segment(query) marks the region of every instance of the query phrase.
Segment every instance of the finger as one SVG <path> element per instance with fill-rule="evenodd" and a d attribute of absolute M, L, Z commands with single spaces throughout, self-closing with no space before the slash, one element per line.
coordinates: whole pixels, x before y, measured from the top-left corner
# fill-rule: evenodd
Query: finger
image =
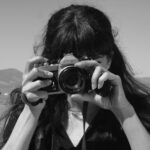
<path fill-rule="evenodd" d="M 37 56 L 32 58 L 27 62 L 27 63 L 25 67 L 25 74 L 29 72 L 34 66 L 34 64 L 43 63 L 47 62 L 48 60 L 48 59 L 41 56 Z"/>
<path fill-rule="evenodd" d="M 74 101 L 78 101 L 76 100 L 81 101 L 85 101 L 93 103 L 97 105 L 102 108 L 108 109 L 109 105 L 108 106 L 109 99 L 105 97 L 103 97 L 93 92 L 86 94 L 75 94 L 71 95 L 71 99 Z"/>
<path fill-rule="evenodd" d="M 83 68 L 88 68 L 96 66 L 100 65 L 99 64 L 97 61 L 93 60 L 83 60 L 85 61 L 80 61 L 75 64 L 76 67 Z"/>
<path fill-rule="evenodd" d="M 39 91 L 35 92 L 30 92 L 26 93 L 26 98 L 27 96 L 28 101 L 33 102 L 35 102 L 39 100 L 40 99 L 47 100 L 48 98 L 48 93 L 45 91 Z"/>
<path fill-rule="evenodd" d="M 33 68 L 28 74 L 24 76 L 24 79 L 22 85 L 26 84 L 28 81 L 32 81 L 37 79 L 38 78 L 44 78 L 44 79 L 48 78 L 52 78 L 53 77 L 53 73 L 45 70 L 43 70 L 39 68 Z"/>
<path fill-rule="evenodd" d="M 22 89 L 23 92 L 27 92 L 28 91 L 32 92 L 36 91 L 40 89 L 48 86 L 51 85 L 52 81 L 50 80 L 37 80 L 33 82 L 28 82 L 28 84 L 24 85 Z"/>
<path fill-rule="evenodd" d="M 113 85 L 117 86 L 121 84 L 121 78 L 119 76 L 112 73 L 108 71 L 104 74 L 104 78 L 103 76 L 104 79 L 102 80 L 106 80 L 104 81 L 109 80 L 112 84 Z"/>
<path fill-rule="evenodd" d="M 107 72 L 103 72 L 102 74 L 98 79 L 98 89 L 102 88 L 104 84 L 105 81 L 109 79 L 109 73 Z"/>
<path fill-rule="evenodd" d="M 98 84 L 98 80 L 101 75 L 103 74 L 104 70 L 102 67 L 98 66 L 97 66 L 94 71 L 92 75 L 91 81 L 92 87 L 93 90 L 97 88 Z"/>
<path fill-rule="evenodd" d="M 82 101 L 86 101 L 94 103 L 97 103 L 98 101 L 102 101 L 103 97 L 99 95 L 94 92 L 89 92 L 91 93 L 77 94 L 72 94 L 71 96 L 71 100 L 75 100 L 76 101 L 77 100 Z"/>
<path fill-rule="evenodd" d="M 72 101 L 84 101 L 91 102 L 93 100 L 93 96 L 90 94 L 85 94 L 87 93 L 81 94 L 77 94 L 79 93 L 75 94 L 72 94 L 70 98 L 71 98 Z"/>
<path fill-rule="evenodd" d="M 93 100 L 95 104 L 104 109 L 109 109 L 110 105 L 109 104 L 110 101 L 108 97 L 103 97 L 98 94 L 94 94 L 93 97 L 94 95 L 93 99 L 95 100 Z"/>
<path fill-rule="evenodd" d="M 116 87 L 121 85 L 122 84 L 121 79 L 119 76 L 112 73 L 108 71 L 106 71 L 106 73 L 105 71 L 99 79 L 98 82 L 98 88 L 101 88 L 103 86 L 104 82 L 108 80 L 111 84 L 111 85 Z"/>

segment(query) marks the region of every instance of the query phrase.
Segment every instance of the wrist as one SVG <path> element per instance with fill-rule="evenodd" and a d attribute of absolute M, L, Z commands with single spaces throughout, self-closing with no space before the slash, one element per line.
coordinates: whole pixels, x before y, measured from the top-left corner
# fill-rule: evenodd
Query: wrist
<path fill-rule="evenodd" d="M 124 121 L 128 118 L 132 117 L 135 113 L 135 111 L 132 105 L 128 102 L 129 103 L 127 103 L 121 107 L 118 107 L 112 108 L 112 111 L 117 118 L 120 123 L 123 124 Z"/>
<path fill-rule="evenodd" d="M 45 101 L 42 99 L 40 99 L 34 102 L 29 101 L 24 93 L 22 93 L 21 96 L 22 100 L 25 104 L 25 108 L 26 110 L 31 112 L 33 116 L 37 117 L 38 119 L 45 105 Z"/>
<path fill-rule="evenodd" d="M 23 102 L 28 105 L 31 106 L 36 106 L 44 101 L 42 100 L 44 99 L 40 99 L 34 102 L 29 101 L 24 93 L 21 93 L 21 97 Z"/>

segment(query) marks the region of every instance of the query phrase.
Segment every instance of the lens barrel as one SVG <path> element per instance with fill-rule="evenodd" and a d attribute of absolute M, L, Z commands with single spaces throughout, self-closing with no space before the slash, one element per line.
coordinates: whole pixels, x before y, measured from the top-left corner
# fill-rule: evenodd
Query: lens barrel
<path fill-rule="evenodd" d="M 85 76 L 82 70 L 79 68 L 72 66 L 68 66 L 64 68 L 63 69 L 60 73 L 58 77 L 58 80 L 60 88 L 65 92 L 68 93 L 72 94 L 81 92 L 84 88 L 85 84 Z"/>

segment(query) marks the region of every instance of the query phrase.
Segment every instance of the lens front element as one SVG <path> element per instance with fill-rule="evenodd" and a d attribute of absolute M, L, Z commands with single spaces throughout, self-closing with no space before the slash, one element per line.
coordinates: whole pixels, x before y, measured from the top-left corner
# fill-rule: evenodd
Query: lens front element
<path fill-rule="evenodd" d="M 64 92 L 72 94 L 80 92 L 84 89 L 85 83 L 85 79 L 84 74 L 83 74 L 81 69 L 73 66 L 68 66 L 64 68 L 63 69 L 60 73 L 58 79 L 58 80 L 60 87 Z"/>

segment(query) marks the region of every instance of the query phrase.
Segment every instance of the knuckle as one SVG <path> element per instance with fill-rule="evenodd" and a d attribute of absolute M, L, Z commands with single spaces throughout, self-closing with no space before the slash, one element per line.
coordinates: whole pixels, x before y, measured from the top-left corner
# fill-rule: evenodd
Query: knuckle
<path fill-rule="evenodd" d="M 43 74 L 42 72 L 38 67 L 36 68 L 37 67 L 33 68 L 33 74 L 37 76 L 41 76 L 42 78 Z"/>
<path fill-rule="evenodd" d="M 27 91 L 24 85 L 23 87 L 22 85 L 21 92 L 25 94 Z"/>
<path fill-rule="evenodd" d="M 36 73 L 40 72 L 39 71 L 39 69 L 37 68 L 33 68 L 33 72 Z"/>

